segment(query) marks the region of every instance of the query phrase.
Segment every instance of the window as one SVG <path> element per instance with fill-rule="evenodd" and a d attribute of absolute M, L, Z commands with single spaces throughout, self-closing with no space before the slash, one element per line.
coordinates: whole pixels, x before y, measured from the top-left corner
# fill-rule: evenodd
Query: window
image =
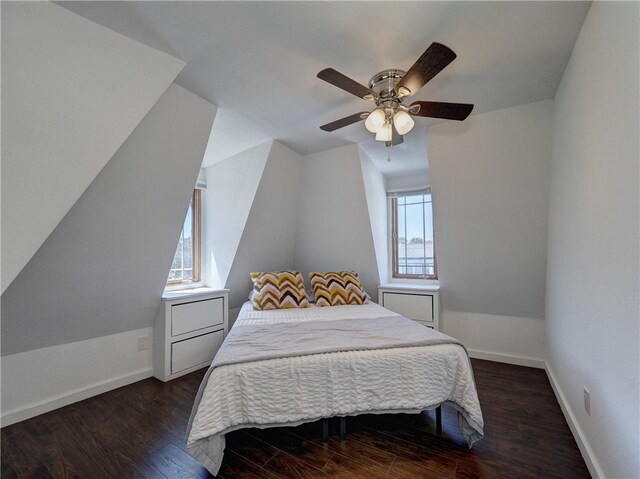
<path fill-rule="evenodd" d="M 432 199 L 429 190 L 407 193 L 405 194 L 390 194 L 392 212 L 391 216 L 392 226 L 392 277 L 397 278 L 437 279 L 436 268 L 433 223 Z"/>
<path fill-rule="evenodd" d="M 178 243 L 167 282 L 167 285 L 175 285 L 192 283 L 200 281 L 200 223 L 201 201 L 201 190 L 195 189 L 193 194 Z"/>

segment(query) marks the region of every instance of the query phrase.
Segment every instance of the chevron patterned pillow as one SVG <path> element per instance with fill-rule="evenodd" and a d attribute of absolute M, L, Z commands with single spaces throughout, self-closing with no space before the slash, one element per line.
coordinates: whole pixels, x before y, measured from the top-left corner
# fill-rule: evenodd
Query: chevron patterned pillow
<path fill-rule="evenodd" d="M 366 295 L 361 282 L 357 273 L 353 271 L 339 271 L 335 272 L 310 272 L 309 275 L 314 294 L 316 306 L 357 305 L 363 304 L 367 302 Z"/>
<path fill-rule="evenodd" d="M 250 276 L 254 284 L 253 307 L 257 310 L 283 309 L 292 308 L 306 308 L 310 306 L 309 302 L 306 295 L 303 276 L 300 272 L 288 270 L 277 272 L 251 272 Z"/>

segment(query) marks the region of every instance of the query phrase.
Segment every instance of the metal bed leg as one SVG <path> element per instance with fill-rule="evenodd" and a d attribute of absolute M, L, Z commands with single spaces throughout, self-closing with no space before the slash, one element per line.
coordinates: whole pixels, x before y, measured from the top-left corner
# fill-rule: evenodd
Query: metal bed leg
<path fill-rule="evenodd" d="M 324 443 L 328 443 L 329 439 L 329 425 L 328 418 L 323 418 L 322 421 L 322 442 Z"/>
<path fill-rule="evenodd" d="M 442 406 L 440 405 L 435 409 L 436 415 L 436 431 L 437 435 L 441 436 L 442 434 Z"/>
<path fill-rule="evenodd" d="M 346 417 L 340 417 L 340 440 L 345 440 L 346 438 Z"/>

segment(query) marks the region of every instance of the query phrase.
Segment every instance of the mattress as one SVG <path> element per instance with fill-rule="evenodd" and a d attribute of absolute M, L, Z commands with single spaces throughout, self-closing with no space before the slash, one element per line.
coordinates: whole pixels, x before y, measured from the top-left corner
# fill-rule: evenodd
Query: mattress
<path fill-rule="evenodd" d="M 483 420 L 469 359 L 464 347 L 454 341 L 450 344 L 436 344 L 401 347 L 395 342 L 392 347 L 363 348 L 304 354 L 298 349 L 290 356 L 282 355 L 227 364 L 214 361 L 199 390 L 187 430 L 187 449 L 214 475 L 218 472 L 223 457 L 225 433 L 247 427 L 262 427 L 291 426 L 327 417 L 356 415 L 366 413 L 415 412 L 434 408 L 442 404 L 450 404 L 459 412 L 460 427 L 470 446 L 483 436 Z M 241 341 L 246 333 L 274 328 L 286 343 L 287 330 L 301 323 L 331 329 L 333 323 L 336 334 L 347 325 L 369 322 L 379 328 L 386 322 L 400 324 L 404 321 L 409 331 L 418 324 L 369 301 L 366 305 L 260 311 L 254 311 L 250 302 L 243 305 L 231 334 Z M 265 339 L 262 348 L 268 349 L 274 338 Z M 432 332 L 439 337 L 449 338 L 441 333 Z M 418 332 L 427 330 L 420 326 Z"/>

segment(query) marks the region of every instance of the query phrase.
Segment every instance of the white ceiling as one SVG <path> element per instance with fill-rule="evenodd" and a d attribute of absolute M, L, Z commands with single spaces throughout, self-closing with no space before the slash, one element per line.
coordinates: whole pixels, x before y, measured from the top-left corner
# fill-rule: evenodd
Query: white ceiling
<path fill-rule="evenodd" d="M 241 152 L 254 147 L 271 139 L 271 137 L 267 134 L 258 126 L 234 112 L 234 110 L 227 108 L 218 108 L 209 139 L 202 166 L 204 168 L 231 157 Z"/>
<path fill-rule="evenodd" d="M 371 104 L 316 78 L 318 71 L 330 66 L 365 85 L 375 72 L 390 68 L 408 69 L 433 40 L 443 43 L 455 51 L 459 57 L 411 99 L 475 103 L 475 114 L 535 101 L 553 98 L 589 6 L 589 2 L 516 2 L 58 2 L 66 8 L 125 35 L 183 59 L 187 63 L 177 80 L 179 84 L 219 106 L 221 115 L 215 122 L 222 132 L 230 132 L 246 121 L 248 131 L 242 134 L 218 134 L 221 154 L 234 153 L 274 137 L 302 155 L 352 143 L 360 143 L 378 164 L 385 162 L 386 154 L 360 122 L 331 133 L 320 131 L 319 126 L 359 111 L 371 110 Z M 407 145 L 397 149 L 387 173 L 393 175 L 406 168 L 414 149 Z M 409 145 L 413 136 L 424 135 L 424 128 L 435 120 L 417 119 L 415 129 L 406 136 Z M 414 159 L 416 166 L 424 164 L 423 158 Z"/>

